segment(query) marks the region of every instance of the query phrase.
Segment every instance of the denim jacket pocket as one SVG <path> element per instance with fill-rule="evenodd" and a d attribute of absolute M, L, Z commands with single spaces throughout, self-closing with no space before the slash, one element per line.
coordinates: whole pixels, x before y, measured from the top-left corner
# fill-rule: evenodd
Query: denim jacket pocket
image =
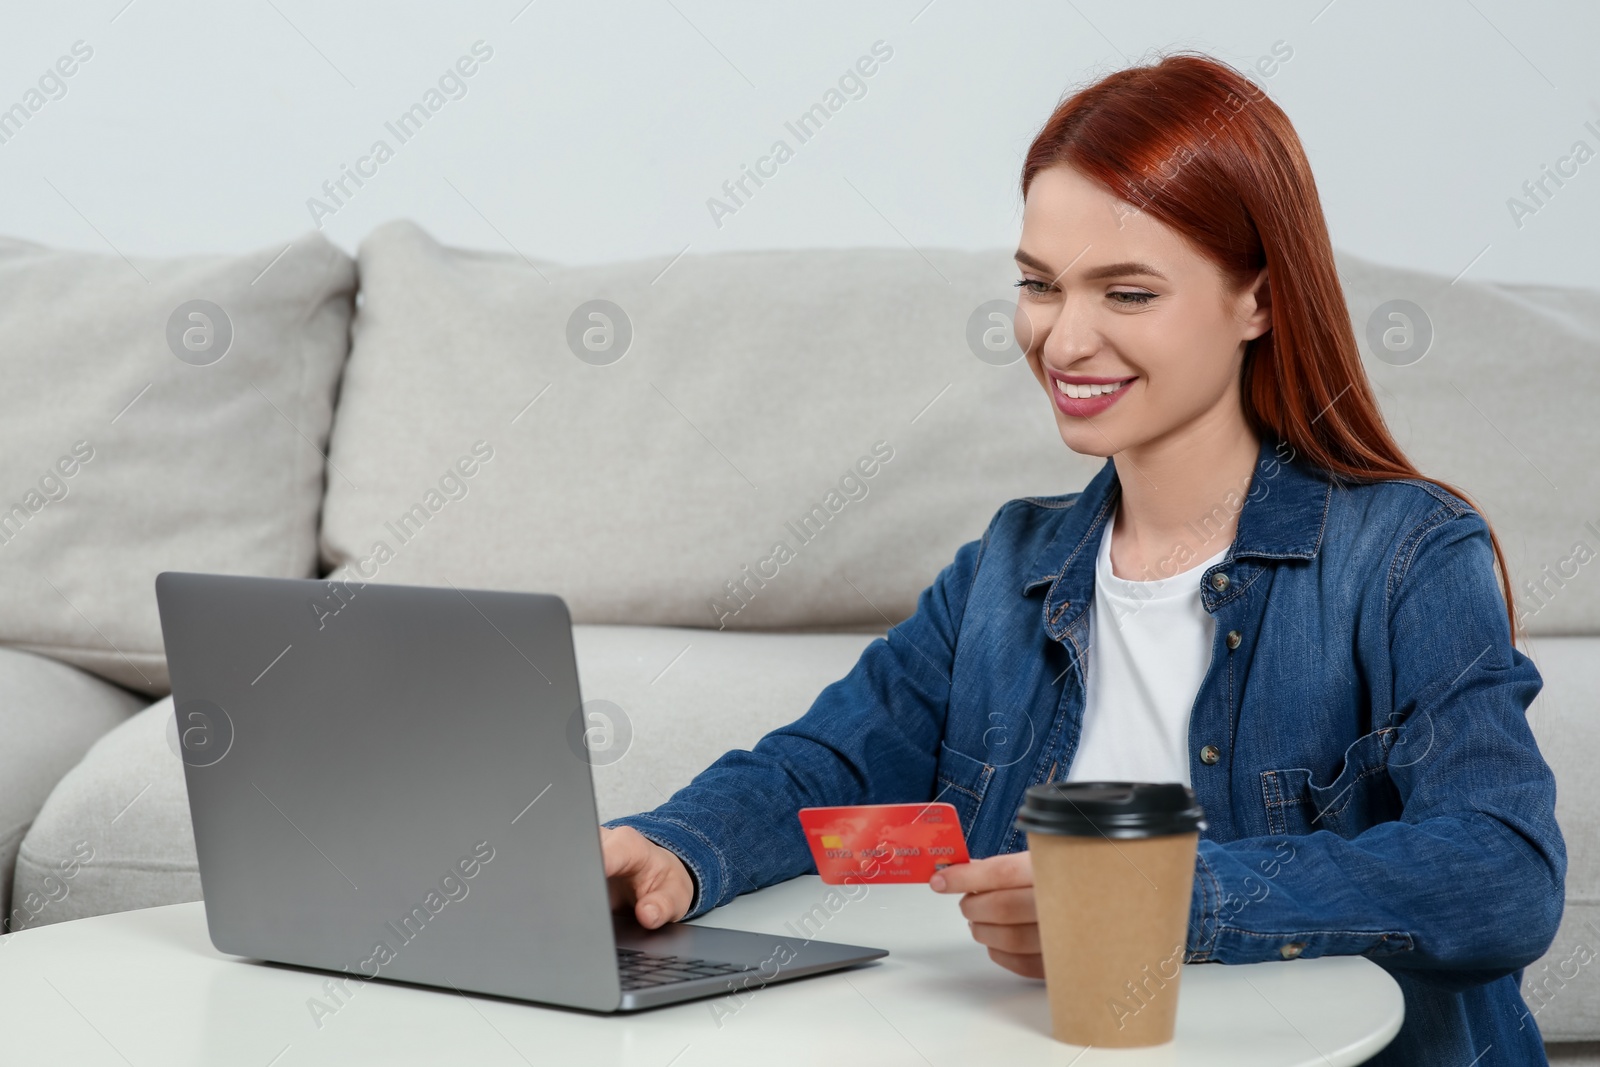
<path fill-rule="evenodd" d="M 953 749 L 941 741 L 937 770 L 936 800 L 951 803 L 956 809 L 964 837 L 971 839 L 973 826 L 980 806 L 995 772 L 995 767 Z"/>
<path fill-rule="evenodd" d="M 1376 824 L 1397 818 L 1402 810 L 1399 796 L 1388 774 L 1388 755 L 1399 733 L 1395 727 L 1386 727 L 1357 738 L 1346 749 L 1339 771 L 1327 786 L 1314 782 L 1312 770 L 1303 767 L 1263 771 L 1260 775 L 1269 834 L 1305 834 L 1324 828 L 1349 839 Z"/>

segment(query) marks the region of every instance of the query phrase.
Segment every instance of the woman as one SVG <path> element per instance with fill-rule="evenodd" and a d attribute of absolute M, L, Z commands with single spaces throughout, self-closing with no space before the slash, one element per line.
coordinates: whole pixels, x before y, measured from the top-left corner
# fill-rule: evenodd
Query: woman
<path fill-rule="evenodd" d="M 1413 469 L 1387 431 L 1363 372 L 1310 168 L 1287 116 L 1240 74 L 1205 57 L 1182 54 L 1109 76 L 1060 104 L 1025 159 L 1017 332 L 1069 449 L 1110 459 L 1083 492 L 1010 500 L 920 595 L 915 614 L 869 645 L 849 675 L 827 687 L 802 718 L 721 759 L 654 811 L 612 821 L 601 833 L 614 906 L 631 905 L 644 926 L 698 915 L 736 895 L 813 870 L 795 813 L 802 806 L 941 799 L 956 805 L 974 860 L 935 876 L 933 890 L 953 894 L 994 961 L 1023 975 L 1042 976 L 1027 840 L 1011 823 L 1027 785 L 1062 778 L 1180 780 L 1192 786 L 1210 822 L 1199 844 L 1185 962 L 1241 963 L 1336 954 L 1364 954 L 1392 973 L 1406 996 L 1406 1023 L 1376 1064 L 1546 1063 L 1538 1031 L 1518 992 L 1522 969 L 1549 949 L 1562 913 L 1566 852 L 1553 812 L 1555 784 L 1524 717 L 1543 680 L 1515 645 L 1512 591 L 1497 538 L 1464 494 Z"/>

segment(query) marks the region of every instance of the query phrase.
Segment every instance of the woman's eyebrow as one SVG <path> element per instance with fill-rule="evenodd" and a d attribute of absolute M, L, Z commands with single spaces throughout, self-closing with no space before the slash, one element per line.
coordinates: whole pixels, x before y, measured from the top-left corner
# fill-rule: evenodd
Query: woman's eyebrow
<path fill-rule="evenodd" d="M 1152 266 L 1135 260 L 1104 265 L 1093 269 L 1084 274 L 1084 279 L 1091 281 L 1107 278 L 1136 275 L 1153 277 L 1166 281 L 1166 276 Z M 1056 277 L 1055 272 L 1039 258 L 1019 248 L 1014 257 L 1017 262 L 1033 268 L 1041 272 Z"/>

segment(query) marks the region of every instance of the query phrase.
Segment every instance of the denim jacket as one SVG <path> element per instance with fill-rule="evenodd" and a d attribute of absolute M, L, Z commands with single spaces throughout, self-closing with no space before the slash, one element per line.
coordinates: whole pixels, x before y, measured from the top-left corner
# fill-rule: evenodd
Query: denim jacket
<path fill-rule="evenodd" d="M 1546 1064 L 1538 1029 L 1519 992 L 1522 970 L 1549 949 L 1563 911 L 1567 854 L 1554 814 L 1555 782 L 1525 719 L 1543 679 L 1512 643 L 1485 521 L 1461 499 L 1419 479 L 1343 483 L 1265 439 L 1247 496 L 1218 504 L 1212 522 L 1237 512 L 1237 535 L 1222 561 L 1193 575 L 1216 626 L 1211 659 L 1196 696 L 1189 727 L 1191 783 L 1209 822 L 1199 841 L 1184 961 L 1230 964 L 1360 953 L 1394 976 L 1405 997 L 1406 1022 L 1374 1065 Z M 953 803 L 974 859 L 1027 849 L 1013 820 L 1027 786 L 1065 777 L 1081 733 L 1096 550 L 1121 488 L 1110 460 L 1080 493 L 1011 499 L 920 595 L 913 615 L 870 643 L 847 676 L 827 686 L 801 718 L 718 760 L 654 811 L 617 819 L 682 857 L 697 885 L 690 918 L 746 892 L 815 870 L 795 812 L 803 806 L 928 801 Z"/>

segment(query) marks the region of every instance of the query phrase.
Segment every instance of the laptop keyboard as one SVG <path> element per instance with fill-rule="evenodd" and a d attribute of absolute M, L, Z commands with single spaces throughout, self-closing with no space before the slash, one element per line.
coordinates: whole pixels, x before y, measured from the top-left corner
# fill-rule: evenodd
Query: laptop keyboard
<path fill-rule="evenodd" d="M 622 990 L 631 990 L 704 978 L 730 976 L 754 969 L 721 962 L 649 953 L 640 950 L 617 947 L 616 952 Z"/>

